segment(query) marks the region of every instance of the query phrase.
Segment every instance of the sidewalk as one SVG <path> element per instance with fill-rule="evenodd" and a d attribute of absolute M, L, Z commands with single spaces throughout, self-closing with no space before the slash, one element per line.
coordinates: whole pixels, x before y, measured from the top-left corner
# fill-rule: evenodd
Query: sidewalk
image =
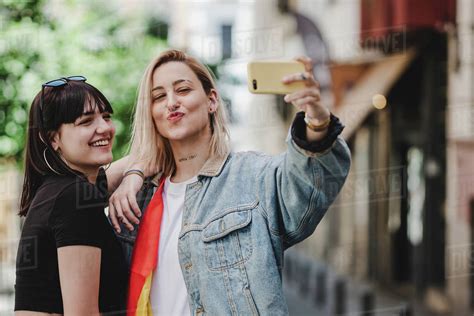
<path fill-rule="evenodd" d="M 407 302 L 400 298 L 378 289 L 373 289 L 348 278 L 342 278 L 322 263 L 310 261 L 289 250 L 286 255 L 283 281 L 284 291 L 291 316 L 305 316 L 309 315 L 326 316 L 340 315 L 353 316 L 369 315 L 386 316 L 413 316 L 433 316 L 434 314 L 427 311 L 421 306 L 415 302 Z M 0 294 L 0 316 L 8 316 L 13 315 L 13 295 Z M 373 304 L 370 304 L 370 294 L 365 304 L 373 308 L 364 308 L 362 296 L 368 293 L 372 293 Z M 318 271 L 324 271 L 326 280 L 321 279 L 321 273 L 318 280 Z M 408 305 L 411 309 L 411 314 L 405 309 Z M 342 303 L 336 304 L 336 299 Z M 317 285 L 318 281 L 324 286 Z"/>
<path fill-rule="evenodd" d="M 347 291 L 348 295 L 346 303 L 345 312 L 341 313 L 336 312 L 336 309 L 334 301 L 334 296 L 328 293 L 327 302 L 324 304 L 317 304 L 314 298 L 311 297 L 311 292 L 302 293 L 300 288 L 295 284 L 290 285 L 289 282 L 285 281 L 284 289 L 289 309 L 290 315 L 294 316 L 321 315 L 367 315 L 393 316 L 404 315 L 409 316 L 411 314 L 404 312 L 406 309 L 406 305 L 403 301 L 382 297 L 378 294 L 376 294 L 375 304 L 374 308 L 367 310 L 363 310 L 361 300 L 358 295 L 360 293 L 354 289 L 354 286 L 348 286 Z M 411 315 L 430 315 L 413 311 Z"/>
<path fill-rule="evenodd" d="M 289 250 L 285 256 L 285 265 L 283 281 L 285 294 L 287 299 L 290 315 L 302 316 L 311 315 L 320 315 L 324 316 L 341 315 L 353 316 L 358 315 L 397 316 L 401 315 L 406 316 L 435 316 L 415 301 L 408 301 L 380 289 L 353 280 L 348 277 L 338 275 L 323 263 L 310 260 L 293 251 Z"/>

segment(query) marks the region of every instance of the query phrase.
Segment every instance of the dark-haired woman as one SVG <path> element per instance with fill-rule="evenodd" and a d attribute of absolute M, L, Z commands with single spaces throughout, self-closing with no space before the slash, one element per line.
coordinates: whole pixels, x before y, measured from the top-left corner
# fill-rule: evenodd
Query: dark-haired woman
<path fill-rule="evenodd" d="M 15 292 L 15 315 L 63 314 L 68 315 L 119 314 L 124 311 L 127 281 L 127 271 L 122 251 L 104 212 L 107 200 L 107 181 L 103 167 L 113 161 L 111 151 L 115 128 L 111 120 L 112 108 L 105 96 L 80 75 L 51 81 L 44 84 L 34 100 L 30 109 L 28 134 L 25 163 L 25 172 L 20 215 L 26 216 L 18 249 Z"/>

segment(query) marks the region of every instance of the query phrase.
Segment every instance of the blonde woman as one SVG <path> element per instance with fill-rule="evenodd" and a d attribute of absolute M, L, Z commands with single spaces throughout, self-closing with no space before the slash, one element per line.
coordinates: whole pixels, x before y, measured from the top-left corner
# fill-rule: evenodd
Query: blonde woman
<path fill-rule="evenodd" d="M 281 80 L 286 83 L 304 81 L 307 87 L 284 98 L 302 111 L 295 116 L 287 142 L 288 150 L 277 157 L 255 152 L 235 153 L 229 150 L 229 138 L 224 111 L 212 75 L 204 65 L 181 51 L 171 50 L 163 53 L 150 63 L 142 79 L 135 113 L 130 162 L 134 167 L 125 172 L 122 182 L 109 201 L 110 218 L 124 245 L 131 265 L 128 302 L 128 315 L 227 315 L 288 314 L 283 292 L 281 276 L 284 250 L 311 235 L 343 185 L 350 166 L 350 154 L 346 143 L 338 136 L 344 127 L 321 102 L 318 85 L 313 76 L 311 62 L 306 58 L 299 59 L 305 66 L 306 72 L 291 75 Z M 159 170 L 158 174 L 143 180 L 143 170 Z"/>

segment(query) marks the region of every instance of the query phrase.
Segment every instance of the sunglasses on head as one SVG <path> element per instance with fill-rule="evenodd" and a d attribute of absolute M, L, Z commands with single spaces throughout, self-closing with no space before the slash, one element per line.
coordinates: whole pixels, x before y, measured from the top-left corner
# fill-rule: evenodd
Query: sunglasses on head
<path fill-rule="evenodd" d="M 88 79 L 87 78 L 83 76 L 71 76 L 67 77 L 64 77 L 49 81 L 43 84 L 42 85 L 41 95 L 40 100 L 40 108 L 42 111 L 43 107 L 43 100 L 44 88 L 47 87 L 58 87 L 62 86 L 67 85 L 69 81 L 77 81 L 84 82 Z"/>

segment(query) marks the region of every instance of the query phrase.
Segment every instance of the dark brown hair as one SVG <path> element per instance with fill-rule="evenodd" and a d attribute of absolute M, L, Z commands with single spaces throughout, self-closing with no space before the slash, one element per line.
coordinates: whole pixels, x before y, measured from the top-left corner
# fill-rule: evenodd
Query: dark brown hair
<path fill-rule="evenodd" d="M 64 86 L 54 87 L 45 87 L 43 93 L 41 91 L 37 94 L 32 103 L 29 114 L 28 131 L 25 158 L 25 169 L 23 186 L 20 204 L 19 216 L 26 216 L 32 201 L 38 189 L 43 182 L 46 176 L 56 175 L 60 175 L 64 176 L 69 175 L 80 174 L 79 172 L 68 167 L 54 150 L 51 144 L 50 139 L 52 132 L 58 131 L 62 124 L 72 123 L 83 114 L 86 106 L 88 110 L 98 107 L 99 111 L 113 113 L 112 107 L 104 95 L 97 89 L 88 83 L 79 81 L 69 81 Z M 43 94 L 43 103 L 42 107 L 40 106 L 41 100 L 41 94 Z M 45 155 L 48 162 L 46 164 Z"/>

